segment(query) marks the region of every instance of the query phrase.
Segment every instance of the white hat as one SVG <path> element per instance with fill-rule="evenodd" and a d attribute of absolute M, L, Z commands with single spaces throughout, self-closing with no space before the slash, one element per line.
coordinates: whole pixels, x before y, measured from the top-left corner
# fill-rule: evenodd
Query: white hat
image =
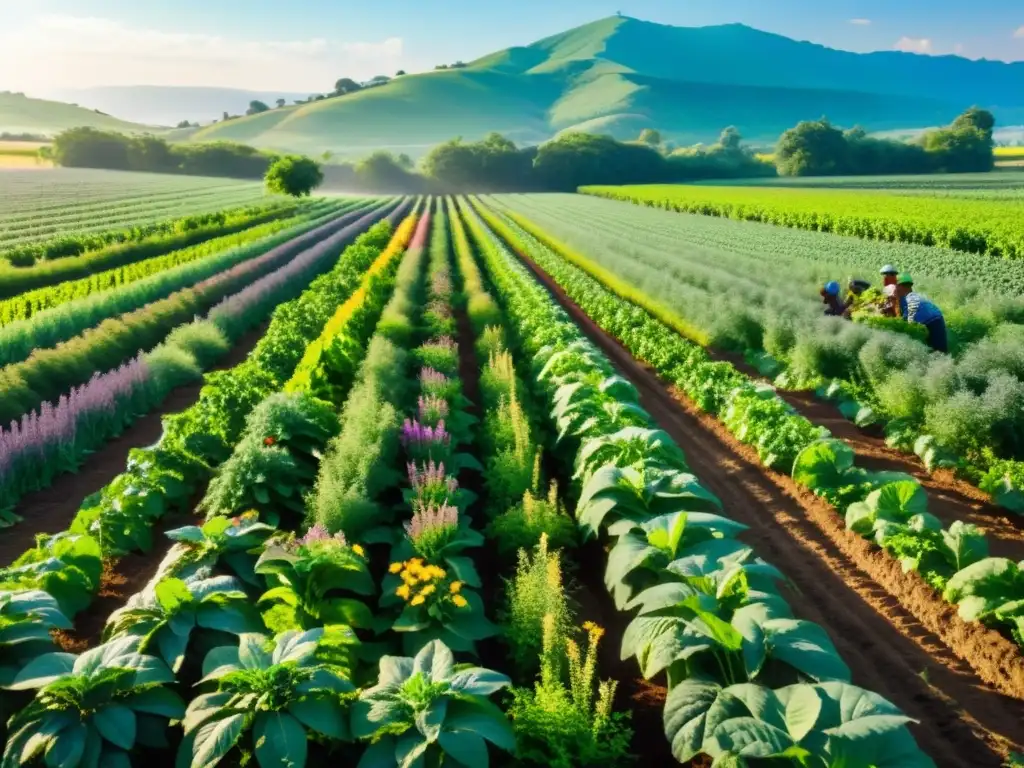
<path fill-rule="evenodd" d="M 897 286 L 893 284 L 885 286 L 883 290 L 885 295 L 890 298 L 896 295 Z"/>
<path fill-rule="evenodd" d="M 880 269 L 879 273 L 883 275 L 888 274 L 898 274 L 897 268 L 890 264 L 887 264 Z"/>

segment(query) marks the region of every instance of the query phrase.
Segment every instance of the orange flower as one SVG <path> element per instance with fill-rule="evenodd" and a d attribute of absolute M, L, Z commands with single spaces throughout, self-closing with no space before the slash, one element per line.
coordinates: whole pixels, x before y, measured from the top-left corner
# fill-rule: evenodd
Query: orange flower
<path fill-rule="evenodd" d="M 269 436 L 264 439 L 264 445 L 270 447 L 268 446 L 273 446 L 276 442 L 276 438 L 272 436 Z"/>

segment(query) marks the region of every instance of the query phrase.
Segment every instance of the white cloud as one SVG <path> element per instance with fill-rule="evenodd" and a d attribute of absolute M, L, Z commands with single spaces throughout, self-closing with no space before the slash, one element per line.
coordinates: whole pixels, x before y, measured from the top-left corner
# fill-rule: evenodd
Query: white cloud
<path fill-rule="evenodd" d="M 0 33 L 0 71 L 18 80 L 0 86 L 29 91 L 109 85 L 200 85 L 287 91 L 328 90 L 339 76 L 361 79 L 392 72 L 402 66 L 403 40 L 397 37 L 375 42 L 357 41 L 341 42 L 319 37 L 305 40 L 258 41 L 220 35 L 173 32 L 129 26 L 117 20 L 66 15 L 45 15 L 34 18 L 22 27 Z"/>
<path fill-rule="evenodd" d="M 868 26 L 872 24 L 872 22 L 870 19 L 862 18 L 856 18 L 848 20 L 850 24 L 860 26 Z"/>
<path fill-rule="evenodd" d="M 922 54 L 929 54 L 933 53 L 933 44 L 931 40 L 927 38 L 913 38 L 905 36 L 899 39 L 894 45 L 894 49 L 900 51 Z"/>

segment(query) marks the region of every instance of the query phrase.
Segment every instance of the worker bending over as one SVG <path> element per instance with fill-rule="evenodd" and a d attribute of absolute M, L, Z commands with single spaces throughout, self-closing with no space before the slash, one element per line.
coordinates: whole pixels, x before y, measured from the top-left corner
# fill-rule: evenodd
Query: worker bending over
<path fill-rule="evenodd" d="M 886 286 L 885 291 L 887 295 L 895 298 L 898 303 L 900 314 L 907 322 L 923 324 L 928 332 L 928 344 L 933 350 L 948 354 L 947 332 L 943 314 L 934 303 L 913 289 L 913 278 L 907 273 L 899 275 L 895 286 Z"/>
<path fill-rule="evenodd" d="M 832 316 L 845 317 L 849 315 L 850 305 L 845 302 L 840 298 L 841 288 L 840 284 L 836 281 L 830 281 L 824 285 L 820 292 L 825 306 L 825 316 Z"/>

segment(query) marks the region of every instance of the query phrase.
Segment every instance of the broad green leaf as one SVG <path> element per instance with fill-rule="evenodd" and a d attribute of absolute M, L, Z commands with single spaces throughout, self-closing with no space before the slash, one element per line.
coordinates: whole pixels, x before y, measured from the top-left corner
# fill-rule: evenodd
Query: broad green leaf
<path fill-rule="evenodd" d="M 73 723 L 59 732 L 50 742 L 45 754 L 45 763 L 48 768 L 65 768 L 78 765 L 84 753 L 88 731 L 87 725 L 80 723 Z"/>
<path fill-rule="evenodd" d="M 26 690 L 34 688 L 42 688 L 60 678 L 72 673 L 76 659 L 75 654 L 55 652 L 39 656 L 27 663 L 17 675 L 13 683 L 10 687 L 11 690 Z"/>
<path fill-rule="evenodd" d="M 788 732 L 794 741 L 798 743 L 814 728 L 822 709 L 822 701 L 813 686 L 795 686 L 796 690 L 788 698 L 785 702 L 785 718 Z"/>
<path fill-rule="evenodd" d="M 162 716 L 171 719 L 179 720 L 184 717 L 185 706 L 178 694 L 167 688 L 151 688 L 146 690 L 135 693 L 122 701 L 125 705 L 139 712 Z"/>
<path fill-rule="evenodd" d="M 256 717 L 253 728 L 256 747 L 255 752 L 257 760 L 261 768 L 304 768 L 307 757 L 307 741 L 305 731 L 300 723 L 292 715 L 282 712 L 259 712 Z"/>
<path fill-rule="evenodd" d="M 708 711 L 723 689 L 717 683 L 692 679 L 688 679 L 671 689 L 666 700 L 663 716 L 666 736 L 671 743 L 673 756 L 681 763 L 686 763 L 702 752 L 705 735 L 705 724 Z"/>
<path fill-rule="evenodd" d="M 245 720 L 245 715 L 238 714 L 210 722 L 198 729 L 194 737 L 193 752 L 191 768 L 211 768 L 227 755 L 240 738 Z"/>
<path fill-rule="evenodd" d="M 136 732 L 136 720 L 134 712 L 123 704 L 111 703 L 96 712 L 91 720 L 104 739 L 125 750 L 134 748 Z"/>
<path fill-rule="evenodd" d="M 435 640 L 425 646 L 416 656 L 413 663 L 413 673 L 421 672 L 432 682 L 446 681 L 451 676 L 454 665 L 454 658 L 450 649 L 440 642 Z"/>
<path fill-rule="evenodd" d="M 506 676 L 495 671 L 479 667 L 475 667 L 457 672 L 451 678 L 450 684 L 452 690 L 466 694 L 487 696 L 503 688 L 511 685 L 511 680 Z"/>
<path fill-rule="evenodd" d="M 752 717 L 743 717 L 726 720 L 717 726 L 707 742 L 709 754 L 716 755 L 725 752 L 748 758 L 766 758 L 778 755 L 795 745 L 792 738 L 785 731 Z"/>
<path fill-rule="evenodd" d="M 201 726 L 207 723 L 210 719 L 219 715 L 233 698 L 234 694 L 227 692 L 214 692 L 197 696 L 189 703 L 183 723 L 183 728 L 186 735 L 190 734 Z"/>
<path fill-rule="evenodd" d="M 447 757 L 468 768 L 486 768 L 489 764 L 487 747 L 484 739 L 474 733 L 467 731 L 459 731 L 443 730 L 438 739 L 438 744 L 444 751 Z"/>
<path fill-rule="evenodd" d="M 336 701 L 329 698 L 314 698 L 308 697 L 300 701 L 291 704 L 288 711 L 298 720 L 309 728 L 333 739 L 346 740 L 350 738 L 347 717 L 341 705 Z"/>
<path fill-rule="evenodd" d="M 515 737 L 511 724 L 502 710 L 487 699 L 467 699 L 465 700 L 454 700 L 450 703 L 444 727 L 448 731 L 462 731 L 473 732 L 506 752 L 515 752 Z"/>
<path fill-rule="evenodd" d="M 271 654 L 264 650 L 268 638 L 264 635 L 255 633 L 247 633 L 240 636 L 237 654 L 238 661 L 243 668 L 249 670 L 259 670 L 268 668 L 273 663 Z"/>

